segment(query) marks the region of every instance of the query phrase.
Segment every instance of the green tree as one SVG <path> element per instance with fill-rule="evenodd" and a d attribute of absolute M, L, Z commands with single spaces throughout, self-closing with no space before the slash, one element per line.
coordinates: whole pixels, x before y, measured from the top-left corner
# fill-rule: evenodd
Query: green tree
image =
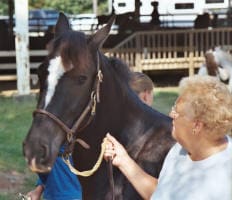
<path fill-rule="evenodd" d="M 29 0 L 30 9 L 31 8 L 51 8 L 71 14 L 90 13 L 92 13 L 92 0 L 51 0 Z M 98 0 L 98 13 L 101 14 L 107 13 L 108 5 L 107 6 L 108 1 L 106 0 Z"/>
<path fill-rule="evenodd" d="M 66 13 L 73 14 L 88 13 L 92 13 L 93 11 L 92 4 L 92 0 L 29 0 L 29 7 L 30 9 L 41 8 L 50 8 L 58 10 Z M 98 0 L 98 13 L 99 15 L 108 13 L 108 0 Z M 0 15 L 8 15 L 8 0 L 0 0 Z"/>
<path fill-rule="evenodd" d="M 0 0 L 0 15 L 8 15 L 8 1 L 6 0 Z"/>
<path fill-rule="evenodd" d="M 98 0 L 98 11 L 99 15 L 103 14 L 107 14 L 108 12 L 108 0 Z"/>

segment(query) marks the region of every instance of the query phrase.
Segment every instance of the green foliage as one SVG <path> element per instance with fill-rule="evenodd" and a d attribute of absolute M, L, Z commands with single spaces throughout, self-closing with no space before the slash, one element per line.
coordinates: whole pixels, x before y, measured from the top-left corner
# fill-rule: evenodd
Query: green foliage
<path fill-rule="evenodd" d="M 93 13 L 93 0 L 29 0 L 29 7 L 30 9 L 43 8 L 49 8 L 58 10 L 68 14 L 72 14 L 89 13 Z M 108 0 L 98 0 L 98 13 L 99 15 L 108 13 Z M 8 15 L 8 1 L 6 0 L 0 0 L 0 15 Z"/>
<path fill-rule="evenodd" d="M 8 11 L 8 1 L 4 0 L 1 0 L 0 3 L 0 15 L 7 15 Z"/>
<path fill-rule="evenodd" d="M 90 13 L 94 12 L 93 11 L 93 9 L 92 0 L 54 0 L 29 0 L 30 9 L 31 8 L 50 8 L 54 9 L 70 14 Z M 105 13 L 107 12 L 108 4 L 108 0 L 98 0 L 98 13 L 101 14 Z"/>
<path fill-rule="evenodd" d="M 98 6 L 98 15 L 107 14 L 108 12 L 108 0 L 99 0 L 98 3 L 99 1 Z"/>
<path fill-rule="evenodd" d="M 36 8 L 41 8 L 45 7 L 46 3 L 44 2 L 47 0 L 29 0 L 29 7 Z"/>

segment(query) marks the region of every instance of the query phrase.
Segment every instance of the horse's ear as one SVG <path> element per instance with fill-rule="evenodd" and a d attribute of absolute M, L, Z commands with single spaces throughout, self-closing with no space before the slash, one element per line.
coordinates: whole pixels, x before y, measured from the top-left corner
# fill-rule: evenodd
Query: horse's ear
<path fill-rule="evenodd" d="M 114 23 L 115 19 L 115 17 L 117 16 L 113 15 L 108 22 L 107 25 L 106 25 L 95 33 L 91 38 L 91 43 L 98 48 L 100 48 L 103 44 L 104 42 L 107 38 L 111 29 L 112 24 Z"/>
<path fill-rule="evenodd" d="M 68 19 L 64 14 L 65 13 L 60 12 L 58 20 L 55 27 L 55 37 L 56 37 L 60 35 L 70 29 L 70 25 Z"/>

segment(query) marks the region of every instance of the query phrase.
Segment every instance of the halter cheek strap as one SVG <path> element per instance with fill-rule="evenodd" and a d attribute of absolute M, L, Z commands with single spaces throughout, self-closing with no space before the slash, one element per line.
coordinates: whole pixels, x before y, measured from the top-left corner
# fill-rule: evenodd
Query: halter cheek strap
<path fill-rule="evenodd" d="M 83 130 L 90 122 L 95 114 L 96 106 L 96 94 L 95 96 L 92 92 L 91 97 L 91 98 L 88 104 L 84 110 L 81 115 L 71 128 L 69 128 L 66 124 L 53 114 L 43 109 L 36 109 L 33 113 L 33 115 L 38 114 L 36 113 L 42 114 L 47 116 L 59 125 L 62 129 L 67 135 L 67 140 L 70 144 L 72 142 L 75 132 Z M 78 129 L 80 125 L 91 109 L 91 115 L 88 121 L 85 126 L 84 126 L 79 129 Z"/>

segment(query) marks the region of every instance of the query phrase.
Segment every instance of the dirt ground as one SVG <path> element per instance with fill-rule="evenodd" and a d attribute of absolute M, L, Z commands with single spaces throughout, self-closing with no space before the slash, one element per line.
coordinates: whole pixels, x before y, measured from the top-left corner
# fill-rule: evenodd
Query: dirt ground
<path fill-rule="evenodd" d="M 0 172 L 0 192 L 2 195 L 11 194 L 17 197 L 22 187 L 25 180 L 26 175 L 24 174 L 19 173 L 15 171 L 12 171 L 8 172 Z"/>

